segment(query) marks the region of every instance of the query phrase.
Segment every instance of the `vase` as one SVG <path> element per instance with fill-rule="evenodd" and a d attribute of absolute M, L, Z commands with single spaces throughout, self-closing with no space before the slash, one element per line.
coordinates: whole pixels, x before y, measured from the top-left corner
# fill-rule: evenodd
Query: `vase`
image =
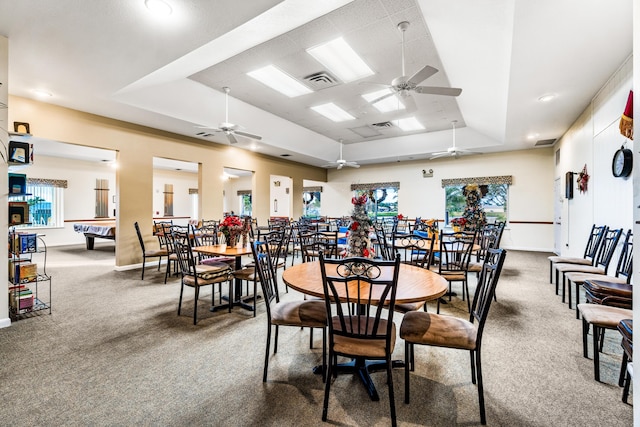
<path fill-rule="evenodd" d="M 225 243 L 223 244 L 221 244 L 219 245 L 221 250 L 224 251 L 226 251 L 227 244 Z"/>
<path fill-rule="evenodd" d="M 455 225 L 453 225 L 452 228 L 454 232 L 461 232 L 461 226 Z"/>

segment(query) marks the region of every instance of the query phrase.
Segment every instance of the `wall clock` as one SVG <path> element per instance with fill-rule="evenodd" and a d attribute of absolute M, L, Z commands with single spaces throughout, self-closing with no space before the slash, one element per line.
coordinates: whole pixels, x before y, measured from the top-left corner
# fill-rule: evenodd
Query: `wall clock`
<path fill-rule="evenodd" d="M 628 177 L 632 171 L 633 163 L 633 154 L 631 150 L 621 147 L 614 155 L 612 163 L 612 172 L 615 177 Z"/>

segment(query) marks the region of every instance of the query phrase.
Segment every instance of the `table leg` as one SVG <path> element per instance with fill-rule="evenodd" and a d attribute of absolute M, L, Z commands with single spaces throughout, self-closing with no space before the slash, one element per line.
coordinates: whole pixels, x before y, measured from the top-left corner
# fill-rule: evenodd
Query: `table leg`
<path fill-rule="evenodd" d="M 95 237 L 85 234 L 86 246 L 87 250 L 93 250 L 94 248 Z"/>
<path fill-rule="evenodd" d="M 254 306 L 245 302 L 247 300 L 253 300 L 253 295 L 242 297 L 242 280 L 237 278 L 234 281 L 234 294 L 227 297 L 224 296 L 221 298 L 229 302 L 226 304 L 211 307 L 210 311 L 216 311 L 223 308 L 228 308 L 229 303 L 233 306 L 239 306 L 244 309 L 250 311 L 254 311 Z M 242 265 L 241 256 L 235 256 L 235 269 L 238 270 L 242 269 Z"/>
<path fill-rule="evenodd" d="M 372 401 L 379 401 L 379 396 L 372 379 L 370 376 L 370 372 L 386 371 L 386 361 L 380 360 L 368 360 L 361 358 L 355 358 L 352 361 L 340 364 L 334 367 L 338 374 L 350 373 L 358 375 Z M 392 368 L 404 368 L 404 361 L 400 360 L 394 360 L 392 363 Z M 322 365 L 314 367 L 313 372 L 315 374 L 322 374 Z"/>

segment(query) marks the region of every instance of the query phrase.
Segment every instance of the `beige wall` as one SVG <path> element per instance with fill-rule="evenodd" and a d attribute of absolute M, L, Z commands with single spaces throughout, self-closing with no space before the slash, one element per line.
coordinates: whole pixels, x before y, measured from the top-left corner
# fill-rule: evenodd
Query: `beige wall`
<path fill-rule="evenodd" d="M 118 169 L 116 173 L 117 217 L 118 238 L 116 242 L 116 266 L 121 267 L 139 263 L 141 258 L 133 223 L 138 221 L 147 240 L 151 240 L 152 213 L 154 208 L 153 195 L 153 157 L 161 157 L 200 164 L 198 181 L 201 207 L 199 217 L 219 218 L 222 214 L 222 196 L 205 197 L 209 195 L 221 195 L 223 183 L 220 179 L 224 167 L 255 171 L 253 193 L 254 215 L 265 224 L 269 215 L 269 181 L 272 174 L 291 177 L 295 185 L 302 187 L 302 179 L 326 180 L 326 170 L 265 156 L 228 146 L 214 144 L 77 111 L 18 97 L 10 97 L 9 122 L 18 121 L 30 122 L 33 136 L 75 144 L 117 150 Z M 302 211 L 301 196 L 294 199 L 293 216 L 299 216 Z M 293 192 L 301 195 L 301 188 Z"/>
<path fill-rule="evenodd" d="M 441 184 L 442 179 L 513 175 L 513 184 L 509 187 L 508 204 L 508 213 L 509 223 L 503 236 L 502 245 L 507 248 L 515 249 L 549 251 L 553 246 L 552 224 L 544 224 L 553 221 L 553 179 L 554 169 L 552 149 L 548 148 L 535 149 L 462 157 L 455 159 L 442 159 L 426 161 L 403 162 L 372 166 L 364 166 L 358 169 L 331 170 L 328 175 L 329 182 L 323 185 L 322 202 L 322 215 L 341 216 L 350 214 L 352 207 L 350 203 L 351 196 L 350 185 L 354 183 L 364 183 L 392 181 L 400 181 L 400 189 L 398 194 L 399 212 L 408 217 L 437 218 L 443 219 L 445 210 L 445 194 Z M 422 169 L 433 169 L 434 173 L 432 178 L 423 178 Z"/>

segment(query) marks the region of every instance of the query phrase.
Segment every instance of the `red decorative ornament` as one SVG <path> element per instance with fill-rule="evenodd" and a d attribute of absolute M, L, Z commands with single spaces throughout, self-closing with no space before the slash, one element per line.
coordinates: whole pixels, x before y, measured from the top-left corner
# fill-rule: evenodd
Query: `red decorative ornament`
<path fill-rule="evenodd" d="M 366 195 L 362 195 L 358 197 L 352 197 L 352 204 L 355 205 L 365 205 L 367 201 L 367 197 Z"/>
<path fill-rule="evenodd" d="M 587 172 L 587 168 L 586 164 L 585 164 L 582 170 L 578 175 L 577 182 L 579 190 L 582 193 L 586 192 L 588 188 L 588 181 L 590 177 Z"/>

